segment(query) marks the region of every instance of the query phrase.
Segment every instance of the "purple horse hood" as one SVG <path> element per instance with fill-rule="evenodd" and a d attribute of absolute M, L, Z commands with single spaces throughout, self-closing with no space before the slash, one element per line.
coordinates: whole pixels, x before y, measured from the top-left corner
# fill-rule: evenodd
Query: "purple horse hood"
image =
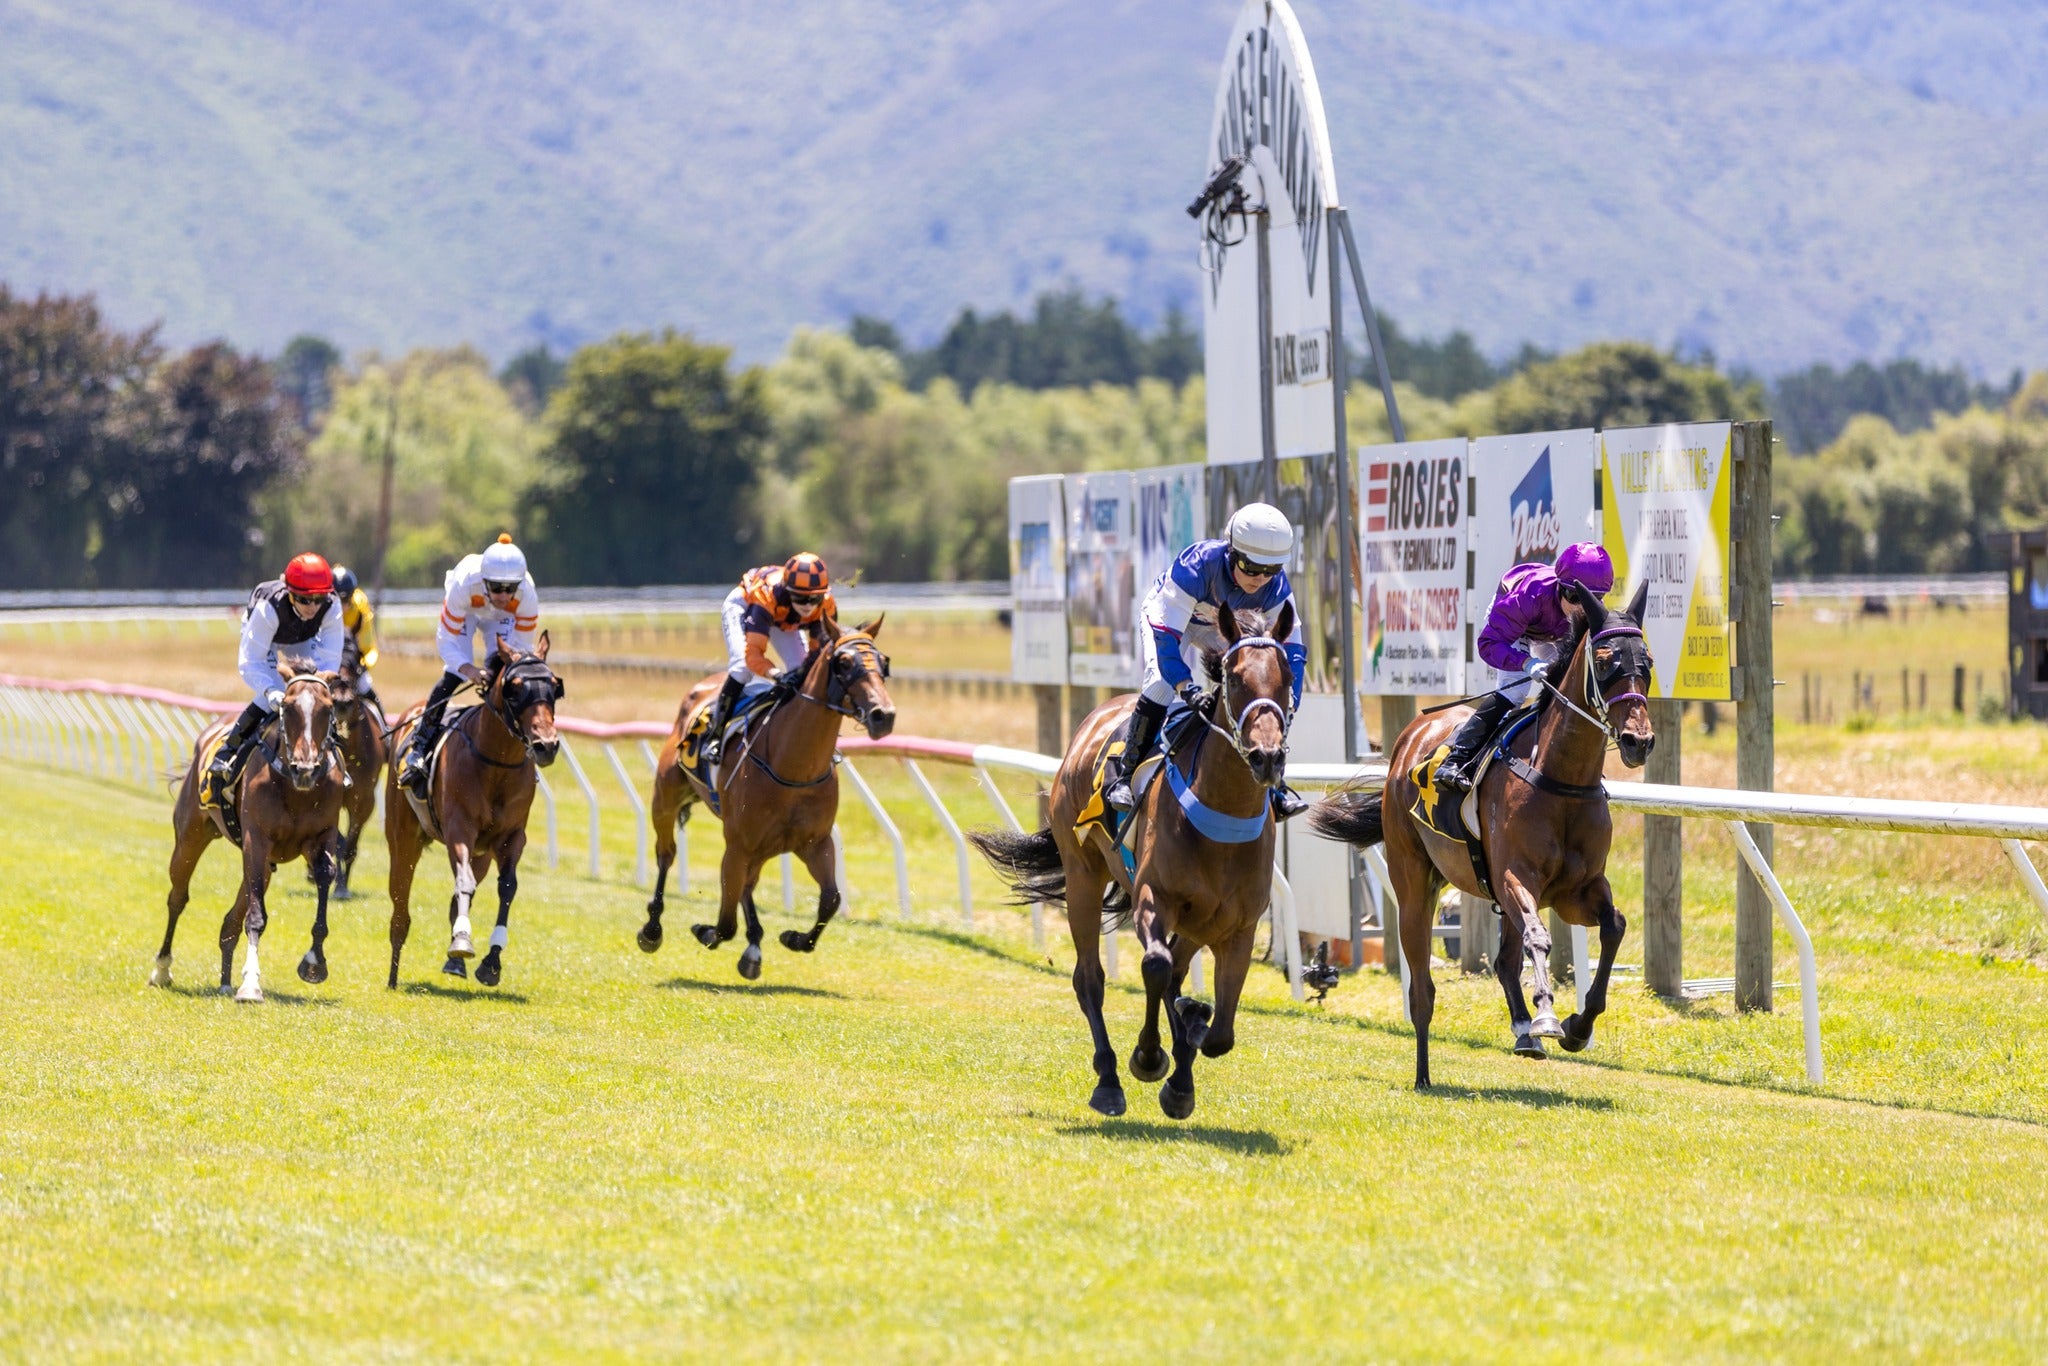
<path fill-rule="evenodd" d="M 1534 563 L 1515 566 L 1501 580 L 1477 643 L 1478 654 L 1487 664 L 1507 674 L 1526 670 L 1530 657 L 1521 642 L 1562 642 L 1570 637 L 1572 628 L 1560 602 L 1560 579 L 1550 566 Z"/>

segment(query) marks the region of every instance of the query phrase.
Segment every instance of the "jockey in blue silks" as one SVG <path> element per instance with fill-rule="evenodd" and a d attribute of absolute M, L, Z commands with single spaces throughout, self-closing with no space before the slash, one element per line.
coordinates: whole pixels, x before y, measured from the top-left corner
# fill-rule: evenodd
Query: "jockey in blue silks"
<path fill-rule="evenodd" d="M 1129 778 L 1156 741 L 1169 704 L 1176 692 L 1192 707 L 1217 680 L 1209 678 L 1204 653 L 1221 651 L 1225 644 L 1216 625 L 1216 611 L 1256 610 L 1269 625 L 1293 595 L 1283 567 L 1294 548 L 1294 529 L 1283 513 L 1266 503 L 1252 503 L 1238 510 L 1231 518 L 1224 538 L 1197 542 L 1186 549 L 1158 578 L 1143 606 L 1144 682 L 1129 723 L 1123 753 L 1111 758 L 1104 799 L 1115 808 L 1128 811 L 1136 804 Z M 1300 610 L 1296 609 L 1292 634 L 1281 644 L 1291 672 L 1292 707 L 1299 707 L 1307 663 Z M 1305 810 L 1307 802 L 1283 784 L 1273 794 L 1274 813 L 1282 821 Z"/>

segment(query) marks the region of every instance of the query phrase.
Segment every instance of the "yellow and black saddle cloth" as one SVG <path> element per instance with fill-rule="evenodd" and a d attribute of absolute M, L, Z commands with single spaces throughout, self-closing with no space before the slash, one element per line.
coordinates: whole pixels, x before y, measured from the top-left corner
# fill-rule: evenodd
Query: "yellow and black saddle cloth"
<path fill-rule="evenodd" d="M 1417 796 L 1410 813 L 1427 828 L 1441 837 L 1466 844 L 1477 879 L 1489 900 L 1497 900 L 1490 885 L 1490 871 L 1478 825 L 1478 795 L 1485 776 L 1496 759 L 1501 759 L 1516 736 L 1538 716 L 1535 708 L 1523 708 L 1511 713 L 1507 723 L 1482 747 L 1471 785 L 1461 801 L 1450 801 L 1450 794 L 1437 789 L 1435 775 L 1449 754 L 1449 743 L 1441 744 L 1408 772 L 1417 789 Z"/>
<path fill-rule="evenodd" d="M 1119 727 L 1106 740 L 1095 757 L 1087 796 L 1077 816 L 1074 828 L 1077 842 L 1084 844 L 1094 843 L 1107 853 L 1113 853 L 1112 868 L 1122 867 L 1122 881 L 1127 884 L 1135 869 L 1135 857 L 1125 840 L 1134 814 L 1115 810 L 1105 799 L 1109 760 L 1123 753 L 1126 743 L 1125 730 Z M 1156 750 L 1141 761 L 1131 776 L 1133 796 L 1140 801 L 1153 781 L 1157 779 L 1165 759 L 1164 751 Z"/>
<path fill-rule="evenodd" d="M 207 775 L 231 728 L 223 728 L 206 741 L 199 757 L 200 782 L 198 795 L 202 811 L 214 824 L 219 833 L 238 848 L 242 843 L 242 830 L 239 818 L 239 800 L 242 778 L 246 772 L 248 763 L 260 757 L 267 763 L 276 750 L 274 737 L 278 721 L 272 716 L 258 726 L 243 757 L 233 771 L 232 780 L 225 785 L 223 801 L 217 805 L 207 801 L 212 784 Z"/>
<path fill-rule="evenodd" d="M 716 771 L 704 761 L 703 748 L 708 732 L 713 704 L 707 701 L 692 717 L 679 748 L 678 763 L 684 774 L 704 793 L 714 815 L 718 814 L 719 804 Z M 744 689 L 726 720 L 720 753 L 722 758 L 731 757 L 752 730 L 772 712 L 773 707 L 765 704 L 779 693 L 773 682 L 758 680 Z"/>

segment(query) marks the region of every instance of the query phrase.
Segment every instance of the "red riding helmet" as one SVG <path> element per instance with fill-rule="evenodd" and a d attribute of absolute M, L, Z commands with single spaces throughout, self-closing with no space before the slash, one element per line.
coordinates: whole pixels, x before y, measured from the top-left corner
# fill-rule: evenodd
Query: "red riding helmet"
<path fill-rule="evenodd" d="M 791 557 L 783 566 L 783 584 L 793 594 L 811 596 L 822 595 L 830 589 L 829 571 L 823 559 L 814 553 L 802 552 Z"/>
<path fill-rule="evenodd" d="M 300 594 L 325 594 L 333 591 L 333 574 L 327 561 L 319 554 L 308 552 L 295 556 L 286 567 L 283 578 L 287 589 Z"/>

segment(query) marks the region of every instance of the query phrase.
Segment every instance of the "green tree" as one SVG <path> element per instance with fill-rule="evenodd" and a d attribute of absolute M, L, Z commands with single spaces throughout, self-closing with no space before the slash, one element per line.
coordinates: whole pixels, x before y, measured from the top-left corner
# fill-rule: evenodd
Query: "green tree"
<path fill-rule="evenodd" d="M 770 423 L 763 375 L 758 370 L 730 373 L 730 351 L 666 330 L 659 335 L 625 334 L 578 351 L 545 417 L 549 436 L 542 452 L 543 478 L 527 495 L 522 519 L 545 578 L 571 583 L 606 584 L 720 581 L 745 569 L 756 527 L 752 496 Z"/>
<path fill-rule="evenodd" d="M 493 376 L 487 359 L 473 349 L 417 350 L 396 361 L 369 355 L 354 373 L 340 376 L 329 418 L 308 451 L 306 475 L 272 500 L 272 540 L 281 554 L 309 548 L 356 567 L 367 584 L 372 576 L 382 463 L 388 445 L 393 457 L 393 507 L 385 581 L 398 586 L 435 586 L 454 561 L 516 526 L 521 500 L 537 477 L 540 431 Z"/>
<path fill-rule="evenodd" d="M 1763 416 L 1762 390 L 1754 384 L 1738 384 L 1708 364 L 1689 364 L 1643 343 L 1604 341 L 1526 368 L 1492 389 L 1491 429 L 1499 433 L 1590 428 L 1604 429 L 1698 420 L 1741 420 Z"/>
<path fill-rule="evenodd" d="M 537 418 L 544 410 L 566 375 L 566 364 L 543 342 L 530 347 L 514 356 L 499 373 L 499 383 L 529 417 Z"/>
<path fill-rule="evenodd" d="M 332 401 L 333 374 L 344 362 L 340 350 L 326 338 L 311 334 L 302 334 L 291 339 L 277 361 L 275 369 L 279 386 L 294 404 L 296 419 L 302 431 L 312 432 L 324 418 Z"/>

